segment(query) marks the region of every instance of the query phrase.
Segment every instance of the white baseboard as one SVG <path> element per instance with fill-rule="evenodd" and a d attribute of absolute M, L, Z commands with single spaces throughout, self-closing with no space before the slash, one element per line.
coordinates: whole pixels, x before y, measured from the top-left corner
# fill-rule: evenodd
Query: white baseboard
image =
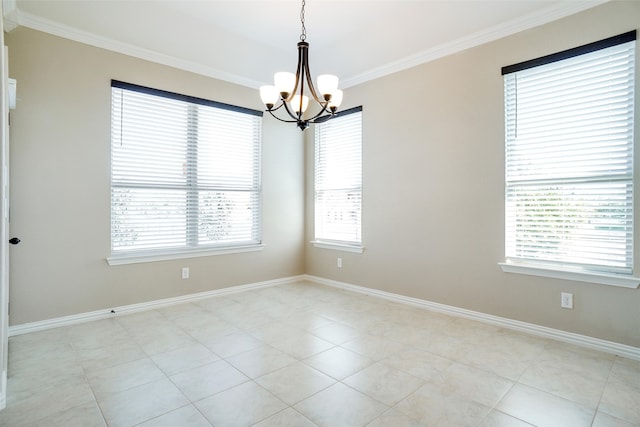
<path fill-rule="evenodd" d="M 533 335 L 556 340 L 633 359 L 640 360 L 640 348 L 582 335 L 515 320 L 451 306 L 369 288 L 309 275 L 303 275 L 304 279 L 314 283 L 326 285 L 377 297 L 450 315 L 478 321 L 509 329 L 527 333 Z"/>
<path fill-rule="evenodd" d="M 94 311 L 40 321 L 10 326 L 8 327 L 9 337 L 65 326 L 73 325 L 90 321 L 104 319 L 116 316 L 160 308 L 182 303 L 200 300 L 211 297 L 233 294 L 235 293 L 267 287 L 296 282 L 304 279 L 304 276 L 293 276 L 291 277 L 235 286 L 209 291 L 164 299 Z"/>
<path fill-rule="evenodd" d="M 236 286 L 193 294 L 118 307 L 24 324 L 9 326 L 9 337 L 58 327 L 65 326 L 127 314 L 165 307 L 181 303 L 191 302 L 211 297 L 232 294 L 249 290 L 297 282 L 302 280 L 343 289 L 450 315 L 478 321 L 509 329 L 527 333 L 533 335 L 552 339 L 625 357 L 636 360 L 640 360 L 640 348 L 591 337 L 506 318 L 392 293 L 309 275 L 302 275 Z M 0 395 L 0 408 L 2 408 L 4 396 Z"/>

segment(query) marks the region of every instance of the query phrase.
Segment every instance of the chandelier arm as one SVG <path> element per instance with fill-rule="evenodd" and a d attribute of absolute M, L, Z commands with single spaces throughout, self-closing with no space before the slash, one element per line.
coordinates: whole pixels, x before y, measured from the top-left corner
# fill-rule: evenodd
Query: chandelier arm
<path fill-rule="evenodd" d="M 302 112 L 295 114 L 294 113 L 290 108 L 288 104 L 289 103 L 283 102 L 284 107 L 289 116 L 296 121 L 300 121 L 302 116 Z"/>
<path fill-rule="evenodd" d="M 303 53 L 303 63 L 304 71 L 308 85 L 309 90 L 313 97 L 318 103 L 322 105 L 325 101 L 324 99 L 320 99 L 318 96 L 314 86 L 310 71 L 308 53 L 309 44 L 307 43 Z"/>
<path fill-rule="evenodd" d="M 295 83 L 294 87 L 291 92 L 285 100 L 285 102 L 290 102 L 298 90 L 299 85 L 301 80 L 301 76 L 303 76 L 304 58 L 303 50 L 307 48 L 303 45 L 309 46 L 306 42 L 298 42 L 298 59 L 295 77 Z"/>
<path fill-rule="evenodd" d="M 273 106 L 272 108 L 265 110 L 271 112 L 276 111 L 283 107 L 284 103 L 284 102 L 281 97 L 278 106 L 274 108 Z"/>
<path fill-rule="evenodd" d="M 278 120 L 282 122 L 289 123 L 297 123 L 298 121 L 294 116 L 293 120 L 286 120 L 281 118 L 274 114 L 273 110 L 265 110 L 271 114 L 271 116 Z"/>
<path fill-rule="evenodd" d="M 315 123 L 317 119 L 325 117 L 329 117 L 326 120 L 332 116 L 333 116 L 333 114 L 327 110 L 328 104 L 328 102 L 324 103 L 321 103 L 322 109 L 315 115 L 307 120 L 312 123 Z M 322 116 L 323 112 L 324 113 L 328 112 L 327 116 Z"/>

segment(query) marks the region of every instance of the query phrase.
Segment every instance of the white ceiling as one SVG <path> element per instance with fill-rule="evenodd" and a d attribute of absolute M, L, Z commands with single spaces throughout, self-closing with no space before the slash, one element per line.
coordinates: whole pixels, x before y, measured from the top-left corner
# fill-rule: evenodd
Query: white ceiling
<path fill-rule="evenodd" d="M 6 30 L 16 26 L 25 26 L 89 44 L 252 87 L 271 82 L 275 71 L 294 71 L 297 57 L 296 46 L 301 33 L 300 12 L 301 2 L 297 0 L 207 0 L 3 0 Z M 307 0 L 305 18 L 311 70 L 314 76 L 324 73 L 338 74 L 344 88 L 490 41 L 576 13 L 607 1 L 605 0 Z"/>

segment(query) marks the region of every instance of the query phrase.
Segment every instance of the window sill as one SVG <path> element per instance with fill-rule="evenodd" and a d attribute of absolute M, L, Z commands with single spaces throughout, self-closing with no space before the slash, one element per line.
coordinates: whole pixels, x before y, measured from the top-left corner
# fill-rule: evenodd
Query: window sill
<path fill-rule="evenodd" d="M 637 289 L 640 283 L 640 278 L 628 275 L 599 273 L 588 272 L 536 264 L 528 264 L 511 262 L 510 261 L 498 263 L 503 272 L 530 275 L 553 278 L 586 282 L 628 288 Z"/>
<path fill-rule="evenodd" d="M 130 254 L 118 256 L 113 256 L 105 259 L 110 266 L 119 265 L 141 263 L 180 259 L 219 255 L 259 251 L 265 249 L 263 244 L 252 245 L 229 248 L 217 249 L 207 249 L 192 251 L 165 253 Z"/>
<path fill-rule="evenodd" d="M 341 251 L 357 253 L 363 253 L 365 249 L 361 246 L 350 245 L 335 243 L 320 241 L 311 241 L 314 247 Z"/>

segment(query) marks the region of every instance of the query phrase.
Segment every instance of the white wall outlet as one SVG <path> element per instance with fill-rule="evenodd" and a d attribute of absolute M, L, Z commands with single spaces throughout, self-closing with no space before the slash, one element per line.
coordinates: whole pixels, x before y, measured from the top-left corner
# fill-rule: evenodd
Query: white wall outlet
<path fill-rule="evenodd" d="M 342 268 L 343 264 L 342 263 L 342 258 L 337 258 L 337 266 L 338 268 Z"/>
<path fill-rule="evenodd" d="M 571 293 L 562 292 L 561 295 L 561 307 L 564 308 L 569 309 L 573 309 L 573 294 Z"/>
<path fill-rule="evenodd" d="M 188 279 L 189 277 L 189 268 L 187 267 L 183 267 L 182 270 L 182 279 Z"/>

